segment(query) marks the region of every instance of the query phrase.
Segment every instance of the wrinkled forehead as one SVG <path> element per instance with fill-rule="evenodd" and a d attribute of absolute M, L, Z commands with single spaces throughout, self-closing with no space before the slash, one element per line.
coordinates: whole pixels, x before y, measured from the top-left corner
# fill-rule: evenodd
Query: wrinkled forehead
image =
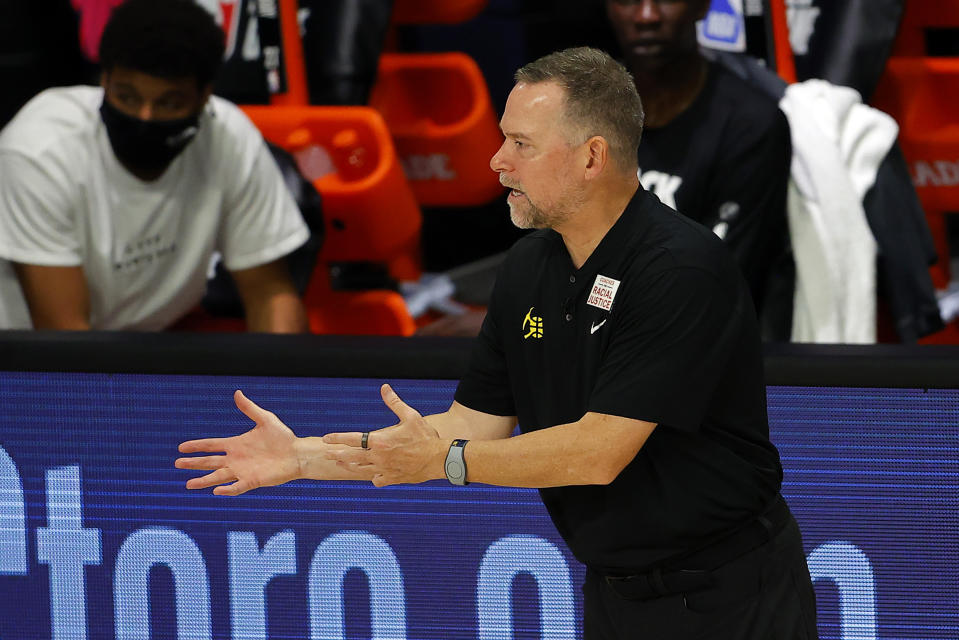
<path fill-rule="evenodd" d="M 542 136 L 566 127 L 565 115 L 566 93 L 561 86 L 553 82 L 530 83 L 520 82 L 513 89 L 509 95 L 500 125 L 503 133 L 507 135 Z"/>

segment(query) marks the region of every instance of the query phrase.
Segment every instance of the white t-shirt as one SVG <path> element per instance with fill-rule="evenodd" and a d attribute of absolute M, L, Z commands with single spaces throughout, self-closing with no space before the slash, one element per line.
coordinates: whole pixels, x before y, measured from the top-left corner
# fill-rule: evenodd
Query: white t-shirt
<path fill-rule="evenodd" d="M 196 305 L 204 295 L 211 255 L 219 251 L 228 270 L 240 270 L 264 264 L 288 254 L 308 240 L 309 232 L 259 131 L 235 105 L 213 96 L 202 114 L 198 135 L 156 181 L 144 182 L 127 171 L 115 158 L 99 113 L 104 90 L 85 86 L 46 90 L 30 101 L 0 133 L 0 328 L 29 328 L 31 324 L 20 288 L 9 261 L 46 266 L 82 266 L 90 295 L 90 325 L 96 329 L 157 330 L 170 325 Z"/>

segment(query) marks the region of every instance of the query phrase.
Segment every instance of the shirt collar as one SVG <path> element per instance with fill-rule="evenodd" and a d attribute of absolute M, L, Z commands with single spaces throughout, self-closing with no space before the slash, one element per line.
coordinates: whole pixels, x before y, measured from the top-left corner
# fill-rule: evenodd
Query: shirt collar
<path fill-rule="evenodd" d="M 622 213 L 581 267 L 577 270 L 572 267 L 571 259 L 560 234 L 554 231 L 550 231 L 557 249 L 563 257 L 571 272 L 583 277 L 597 272 L 606 265 L 622 255 L 622 251 L 628 240 L 640 230 L 643 217 L 643 209 L 648 206 L 652 196 L 640 185 Z"/>

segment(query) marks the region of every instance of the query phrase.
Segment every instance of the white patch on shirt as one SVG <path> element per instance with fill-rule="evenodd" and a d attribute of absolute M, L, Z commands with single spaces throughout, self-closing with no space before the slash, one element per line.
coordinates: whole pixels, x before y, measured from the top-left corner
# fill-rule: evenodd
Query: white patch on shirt
<path fill-rule="evenodd" d="M 595 280 L 587 300 L 587 304 L 607 311 L 611 309 L 620 281 L 598 274 Z"/>
<path fill-rule="evenodd" d="M 712 228 L 712 232 L 721 239 L 725 240 L 729 228 L 730 222 L 736 219 L 740 212 L 740 207 L 738 203 L 731 201 L 727 201 L 720 206 L 718 216 L 720 221 Z"/>
<path fill-rule="evenodd" d="M 714 226 L 712 230 L 714 234 L 722 240 L 725 240 L 726 235 L 728 231 L 729 226 L 727 222 L 720 222 Z"/>
<path fill-rule="evenodd" d="M 637 175 L 642 185 L 645 189 L 654 193 L 660 201 L 675 210 L 677 209 L 675 198 L 676 193 L 681 186 L 683 181 L 683 177 L 673 175 L 658 171 L 646 171 L 638 170 Z"/>
<path fill-rule="evenodd" d="M 735 219 L 740 214 L 740 205 L 736 202 L 732 201 L 728 201 L 719 206 L 718 212 L 719 221 L 729 222 Z"/>

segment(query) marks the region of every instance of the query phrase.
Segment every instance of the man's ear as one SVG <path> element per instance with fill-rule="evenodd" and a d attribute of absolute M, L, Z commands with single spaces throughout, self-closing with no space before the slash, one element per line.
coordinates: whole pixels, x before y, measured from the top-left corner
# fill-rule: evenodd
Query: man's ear
<path fill-rule="evenodd" d="M 100 72 L 100 86 L 106 90 L 108 84 L 109 78 L 109 73 L 106 69 Z"/>
<path fill-rule="evenodd" d="M 606 167 L 610 161 L 609 154 L 609 145 L 607 140 L 603 136 L 597 135 L 588 139 L 585 143 L 586 162 L 585 169 L 585 178 L 592 179 L 598 176 Z"/>

